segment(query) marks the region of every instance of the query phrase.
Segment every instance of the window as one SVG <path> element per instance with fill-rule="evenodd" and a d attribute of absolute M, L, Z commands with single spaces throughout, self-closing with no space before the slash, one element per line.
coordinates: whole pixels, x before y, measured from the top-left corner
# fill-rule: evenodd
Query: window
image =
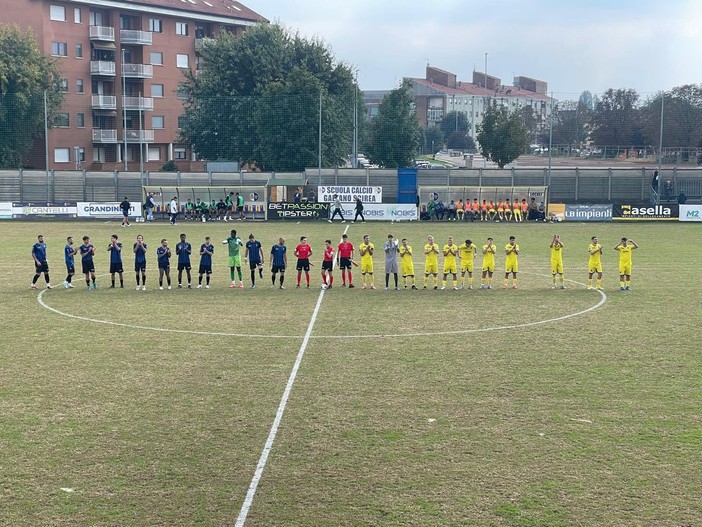
<path fill-rule="evenodd" d="M 130 17 L 126 15 L 120 15 L 120 29 L 124 29 L 126 30 L 131 29 L 131 17 Z"/>
<path fill-rule="evenodd" d="M 77 116 L 77 127 L 80 128 L 84 128 L 85 126 L 85 114 L 83 113 L 78 113 Z"/>
<path fill-rule="evenodd" d="M 63 79 L 60 80 L 60 88 L 62 92 L 67 93 L 68 91 L 68 79 L 63 78 Z"/>
<path fill-rule="evenodd" d="M 52 41 L 51 46 L 51 54 L 54 56 L 67 56 L 67 42 L 60 42 Z"/>
<path fill-rule="evenodd" d="M 101 12 L 93 11 L 91 10 L 89 15 L 90 25 L 95 26 L 100 26 L 104 25 L 103 22 L 103 13 Z"/>
<path fill-rule="evenodd" d="M 75 45 L 75 54 L 76 58 L 83 58 L 83 47 L 81 43 Z"/>
<path fill-rule="evenodd" d="M 179 68 L 188 68 L 189 66 L 189 56 L 186 54 L 177 54 L 176 57 L 176 66 Z"/>
<path fill-rule="evenodd" d="M 76 82 L 76 93 L 84 93 L 84 83 L 83 79 L 77 79 Z"/>
<path fill-rule="evenodd" d="M 151 84 L 151 97 L 164 97 L 164 85 L 162 84 Z"/>
<path fill-rule="evenodd" d="M 147 160 L 150 161 L 159 161 L 161 158 L 161 151 L 159 147 L 153 147 L 149 146 L 148 149 Z"/>
<path fill-rule="evenodd" d="M 54 163 L 66 163 L 70 162 L 70 148 L 54 148 Z"/>
<path fill-rule="evenodd" d="M 50 20 L 55 21 L 61 21 L 66 22 L 66 14 L 65 7 L 56 5 L 50 5 Z"/>
<path fill-rule="evenodd" d="M 179 85 L 176 90 L 176 97 L 179 99 L 187 99 L 189 93 L 187 87 L 183 85 Z"/>
<path fill-rule="evenodd" d="M 165 128 L 164 123 L 165 123 L 164 116 L 152 116 L 151 119 L 151 124 L 153 129 L 161 129 Z"/>
<path fill-rule="evenodd" d="M 174 150 L 174 158 L 177 160 L 186 160 L 187 158 L 186 149 L 182 147 L 175 147 Z"/>
<path fill-rule="evenodd" d="M 79 24 L 81 23 L 82 19 L 81 9 L 79 8 L 74 8 L 74 23 Z"/>
<path fill-rule="evenodd" d="M 61 128 L 65 128 L 69 127 L 69 113 L 65 113 L 61 112 L 56 114 L 54 121 L 55 126 Z"/>
<path fill-rule="evenodd" d="M 152 18 L 150 19 L 149 20 L 149 31 L 159 33 L 163 32 L 162 31 L 162 23 L 160 19 L 156 19 Z"/>
<path fill-rule="evenodd" d="M 185 22 L 176 22 L 176 34 L 182 36 L 187 36 L 188 34 L 188 24 Z"/>
<path fill-rule="evenodd" d="M 150 52 L 150 63 L 153 65 L 163 65 L 163 53 L 161 52 Z"/>

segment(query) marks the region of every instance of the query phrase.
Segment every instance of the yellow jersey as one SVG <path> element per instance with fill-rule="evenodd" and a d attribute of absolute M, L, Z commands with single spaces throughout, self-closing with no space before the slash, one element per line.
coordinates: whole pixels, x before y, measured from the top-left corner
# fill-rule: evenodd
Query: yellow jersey
<path fill-rule="evenodd" d="M 477 246 L 471 243 L 469 247 L 464 243 L 459 246 L 459 255 L 462 262 L 472 261 L 477 253 Z"/>
<path fill-rule="evenodd" d="M 632 254 L 634 247 L 633 245 L 627 245 L 626 247 L 619 245 L 617 249 L 619 253 L 619 266 L 631 266 L 632 262 Z"/>
<path fill-rule="evenodd" d="M 562 254 L 563 246 L 559 244 L 555 244 L 550 247 L 550 257 L 552 263 L 557 263 L 562 262 Z"/>
<path fill-rule="evenodd" d="M 488 248 L 487 244 L 482 247 L 483 253 L 483 267 L 489 266 L 494 267 L 496 246 L 494 244 Z"/>
<path fill-rule="evenodd" d="M 425 244 L 424 248 L 426 260 L 426 264 L 433 263 L 438 264 L 438 253 L 439 248 L 438 244 L 434 243 L 435 244 Z M 427 251 L 431 251 L 432 249 L 438 252 L 434 252 L 427 253 Z"/>
<path fill-rule="evenodd" d="M 519 251 L 519 245 L 517 244 L 514 245 L 508 244 L 505 247 L 505 251 L 510 251 L 513 247 L 518 252 L 511 252 L 506 255 L 505 265 L 509 267 L 517 263 L 517 254 Z"/>
<path fill-rule="evenodd" d="M 588 244 L 589 260 L 589 267 L 592 268 L 601 267 L 601 253 L 602 247 L 600 243 L 596 244 Z M 594 251 L 597 250 L 596 254 L 592 254 L 592 251 Z"/>
<path fill-rule="evenodd" d="M 360 253 L 363 253 L 361 260 L 363 262 L 368 262 L 372 261 L 372 256 L 371 251 L 374 251 L 374 244 L 372 243 L 367 244 L 361 243 L 359 247 Z"/>
<path fill-rule="evenodd" d="M 402 260 L 403 261 L 406 259 L 411 260 L 412 258 L 412 247 L 408 245 L 407 247 L 403 246 L 399 246 L 399 253 Z"/>

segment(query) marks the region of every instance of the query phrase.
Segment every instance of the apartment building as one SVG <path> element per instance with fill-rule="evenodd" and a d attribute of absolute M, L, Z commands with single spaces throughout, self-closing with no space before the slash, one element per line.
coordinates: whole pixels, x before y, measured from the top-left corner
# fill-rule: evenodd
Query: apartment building
<path fill-rule="evenodd" d="M 168 161 L 174 161 L 181 170 L 189 170 L 195 161 L 189 145 L 178 144 L 178 119 L 183 113 L 183 100 L 178 91 L 186 70 L 196 71 L 203 65 L 198 51 L 203 41 L 224 30 L 238 35 L 249 26 L 268 21 L 260 15 L 238 2 L 230 0 L 0 0 L 4 23 L 14 23 L 23 28 L 30 27 L 34 32 L 41 50 L 56 58 L 63 73 L 64 104 L 48 135 L 48 169 L 63 170 L 81 168 L 95 170 L 157 170 Z M 43 138 L 26 164 L 35 168 L 46 168 Z"/>

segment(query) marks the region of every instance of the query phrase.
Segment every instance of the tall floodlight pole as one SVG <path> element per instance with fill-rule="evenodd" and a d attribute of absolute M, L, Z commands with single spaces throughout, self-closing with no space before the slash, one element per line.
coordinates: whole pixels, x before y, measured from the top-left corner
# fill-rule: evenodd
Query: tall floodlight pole
<path fill-rule="evenodd" d="M 126 99 L 126 85 L 125 62 L 125 49 L 122 47 L 121 52 L 122 83 L 123 93 L 122 105 L 123 107 L 123 124 L 124 146 L 124 150 L 123 154 L 124 158 L 124 168 L 125 172 L 128 171 L 127 148 L 127 122 Z"/>
<path fill-rule="evenodd" d="M 352 168 L 357 168 L 358 152 L 358 105 L 357 101 L 358 85 L 357 74 L 358 76 L 358 70 L 354 70 L 354 93 L 353 128 L 353 136 L 352 159 Z"/>
<path fill-rule="evenodd" d="M 551 109 L 549 117 L 549 145 L 548 168 L 548 176 L 547 180 L 549 189 L 550 191 L 551 181 L 552 152 L 553 136 L 553 128 L 554 110 L 554 106 L 553 91 L 551 94 Z"/>
<path fill-rule="evenodd" d="M 319 111 L 318 134 L 318 185 L 321 186 L 322 154 L 322 93 L 320 88 L 319 97 Z"/>
<path fill-rule="evenodd" d="M 50 185 L 49 176 L 49 157 L 48 120 L 48 109 L 47 92 L 48 91 L 44 90 L 44 124 L 45 146 L 45 161 L 46 169 L 47 191 L 47 201 L 50 201 L 49 196 Z"/>
<path fill-rule="evenodd" d="M 659 131 L 659 147 L 658 170 L 658 177 L 657 184 L 658 188 L 656 189 L 657 195 L 656 203 L 660 203 L 660 193 L 661 179 L 662 175 L 661 172 L 663 153 L 663 127 L 664 109 L 664 105 L 665 93 L 662 91 L 661 98 L 660 128 Z"/>
<path fill-rule="evenodd" d="M 139 134 L 140 156 L 140 175 L 143 180 L 144 168 L 144 151 L 143 136 L 142 113 L 143 103 L 142 98 L 142 94 L 140 91 L 138 100 L 139 102 Z"/>

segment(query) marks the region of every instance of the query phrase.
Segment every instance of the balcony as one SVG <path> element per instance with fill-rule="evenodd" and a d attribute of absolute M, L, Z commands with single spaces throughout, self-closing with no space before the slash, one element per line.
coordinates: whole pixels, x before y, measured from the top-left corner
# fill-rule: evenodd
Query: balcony
<path fill-rule="evenodd" d="M 91 71 L 91 75 L 102 76 L 115 76 L 116 72 L 115 63 L 108 61 L 91 61 L 90 66 Z"/>
<path fill-rule="evenodd" d="M 126 132 L 126 139 L 128 143 L 154 143 L 154 130 L 135 130 L 127 129 Z"/>
<path fill-rule="evenodd" d="M 128 96 L 124 98 L 124 109 L 129 110 L 140 110 L 149 111 L 153 110 L 153 98 L 149 97 L 140 97 Z"/>
<path fill-rule="evenodd" d="M 152 32 L 143 31 L 139 30 L 135 30 L 122 29 L 120 32 L 120 40 L 121 44 L 136 45 L 152 45 Z"/>
<path fill-rule="evenodd" d="M 145 64 L 122 64 L 122 73 L 124 77 L 129 78 L 153 78 L 153 66 Z"/>
<path fill-rule="evenodd" d="M 117 106 L 116 96 L 108 95 L 91 95 L 91 105 L 92 109 L 101 110 L 115 110 Z"/>
<path fill-rule="evenodd" d="M 214 41 L 214 39 L 209 37 L 196 37 L 194 47 L 195 47 L 195 51 L 199 53 L 202 52 L 203 48 L 209 44 L 209 43 Z"/>
<path fill-rule="evenodd" d="M 93 143 L 117 143 L 117 129 L 92 129 L 93 140 L 92 138 Z"/>
<path fill-rule="evenodd" d="M 100 41 L 115 42 L 115 32 L 114 28 L 105 26 L 90 26 L 90 40 L 96 41 Z"/>

